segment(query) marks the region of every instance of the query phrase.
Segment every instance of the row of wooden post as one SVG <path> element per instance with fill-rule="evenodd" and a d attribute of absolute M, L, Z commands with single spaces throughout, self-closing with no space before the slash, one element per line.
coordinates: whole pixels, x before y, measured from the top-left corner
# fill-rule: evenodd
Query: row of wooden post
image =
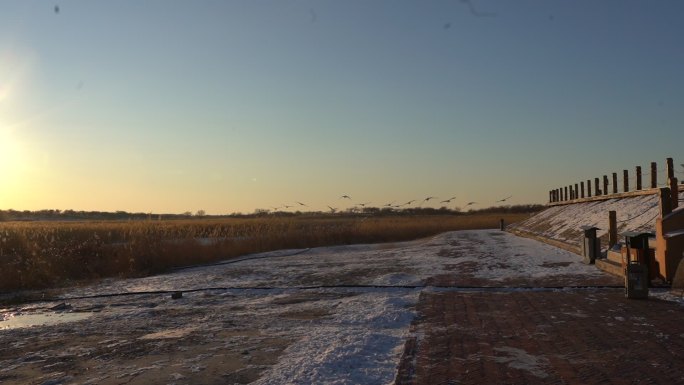
<path fill-rule="evenodd" d="M 549 202 L 553 203 L 573 201 L 579 199 L 588 198 L 592 198 L 592 181 L 590 179 L 586 181 L 586 196 L 585 193 L 585 183 L 584 181 L 567 186 L 555 189 L 549 191 Z M 598 178 L 594 178 L 594 183 L 593 196 L 595 197 L 609 194 L 609 177 L 605 174 L 602 179 Z M 674 175 L 673 158 L 666 158 L 666 171 L 668 187 L 674 192 L 678 191 L 677 180 Z M 650 183 L 650 188 L 654 189 L 658 187 L 657 178 L 657 166 L 656 162 L 651 162 Z M 636 166 L 636 182 L 635 191 L 642 190 L 642 175 L 641 166 Z M 628 170 L 623 170 L 623 192 L 629 192 L 630 190 Z M 612 173 L 612 194 L 618 194 L 618 182 L 617 173 Z M 673 194 L 673 202 L 675 208 L 678 204 L 677 193 Z"/>

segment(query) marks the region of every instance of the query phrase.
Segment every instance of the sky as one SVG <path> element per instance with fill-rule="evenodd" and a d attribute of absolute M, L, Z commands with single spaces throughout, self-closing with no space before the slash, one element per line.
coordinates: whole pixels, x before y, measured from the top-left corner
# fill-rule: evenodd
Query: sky
<path fill-rule="evenodd" d="M 546 203 L 549 190 L 640 165 L 645 168 L 672 156 L 680 172 L 684 161 L 684 1 L 486 1 L 472 0 L 414 1 L 355 0 L 345 1 L 252 1 L 94 0 L 90 1 L 0 1 L 0 209 L 32 210 L 59 209 L 169 213 L 203 210 L 210 214 L 245 213 L 304 202 L 307 210 L 343 209 L 366 201 L 377 207 L 436 196 L 423 206 L 440 207 L 439 201 L 455 197 L 447 206 L 464 208 L 467 201 L 479 202 L 474 207 L 487 207 L 506 197 L 508 204 Z"/>

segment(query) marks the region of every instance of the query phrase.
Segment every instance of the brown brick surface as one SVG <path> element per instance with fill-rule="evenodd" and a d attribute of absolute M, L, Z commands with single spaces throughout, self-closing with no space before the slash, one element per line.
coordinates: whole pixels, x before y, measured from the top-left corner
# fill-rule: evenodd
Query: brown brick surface
<path fill-rule="evenodd" d="M 620 289 L 583 289 L 579 290 L 490 290 L 423 292 L 418 307 L 418 315 L 411 328 L 412 337 L 408 340 L 396 380 L 397 384 L 679 384 L 684 384 L 684 310 L 679 304 L 656 300 L 632 300 L 624 298 L 624 291 Z"/>

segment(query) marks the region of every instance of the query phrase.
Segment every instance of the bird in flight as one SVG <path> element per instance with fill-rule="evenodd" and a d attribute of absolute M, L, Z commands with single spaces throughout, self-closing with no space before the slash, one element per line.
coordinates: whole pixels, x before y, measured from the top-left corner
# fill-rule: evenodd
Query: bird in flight
<path fill-rule="evenodd" d="M 463 3 L 467 5 L 471 14 L 476 17 L 496 17 L 498 13 L 492 12 L 486 12 L 478 11 L 473 5 L 471 0 L 460 0 L 462 4 Z"/>
<path fill-rule="evenodd" d="M 389 203 L 382 206 L 384 207 L 392 207 L 392 206 L 394 202 Z"/>
<path fill-rule="evenodd" d="M 301 202 L 296 201 L 296 203 L 297 203 L 301 206 L 309 207 L 307 205 Z"/>
<path fill-rule="evenodd" d="M 433 196 L 429 196 L 427 197 L 422 201 L 426 202 L 432 200 L 430 199 L 434 199 L 438 198 Z"/>
<path fill-rule="evenodd" d="M 364 207 L 372 202 L 366 202 L 364 203 L 359 203 L 358 205 L 362 207 Z"/>
<path fill-rule="evenodd" d="M 411 200 L 407 202 L 403 205 L 410 205 L 417 200 Z"/>
<path fill-rule="evenodd" d="M 457 197 L 452 197 L 450 198 L 442 201 L 439 203 L 449 203 L 454 199 Z"/>
<path fill-rule="evenodd" d="M 472 201 L 474 202 L 469 202 L 465 205 L 468 206 L 470 206 L 478 203 L 476 202 Z"/>
<path fill-rule="evenodd" d="M 283 205 L 283 208 L 288 209 L 294 206 L 287 205 Z"/>
<path fill-rule="evenodd" d="M 351 197 L 347 195 L 343 195 L 339 198 L 342 199 L 347 199 L 351 200 Z"/>
<path fill-rule="evenodd" d="M 338 208 L 334 208 L 330 206 L 327 206 L 333 214 L 334 213 L 335 213 L 337 209 Z"/>
<path fill-rule="evenodd" d="M 505 202 L 507 200 L 512 197 L 512 195 L 507 197 L 496 201 L 495 203 L 501 202 Z"/>

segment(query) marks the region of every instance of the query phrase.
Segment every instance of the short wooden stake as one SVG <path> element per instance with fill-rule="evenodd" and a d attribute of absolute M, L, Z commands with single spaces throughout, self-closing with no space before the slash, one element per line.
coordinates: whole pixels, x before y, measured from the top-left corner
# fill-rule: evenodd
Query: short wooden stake
<path fill-rule="evenodd" d="M 617 173 L 613 172 L 612 174 L 612 178 L 613 194 L 617 194 L 618 192 L 617 177 Z"/>
<path fill-rule="evenodd" d="M 642 179 L 641 166 L 636 166 L 636 190 L 641 190 L 642 188 Z"/>
<path fill-rule="evenodd" d="M 651 170 L 650 174 L 651 178 L 650 177 L 651 183 L 651 188 L 656 188 L 657 186 L 657 166 L 656 162 L 651 162 Z"/>
<path fill-rule="evenodd" d="M 584 182 L 580 182 L 580 197 L 583 198 L 585 197 L 585 193 Z"/>
<path fill-rule="evenodd" d="M 592 197 L 592 192 L 591 181 L 589 180 L 587 180 L 587 195 L 588 197 Z"/>

